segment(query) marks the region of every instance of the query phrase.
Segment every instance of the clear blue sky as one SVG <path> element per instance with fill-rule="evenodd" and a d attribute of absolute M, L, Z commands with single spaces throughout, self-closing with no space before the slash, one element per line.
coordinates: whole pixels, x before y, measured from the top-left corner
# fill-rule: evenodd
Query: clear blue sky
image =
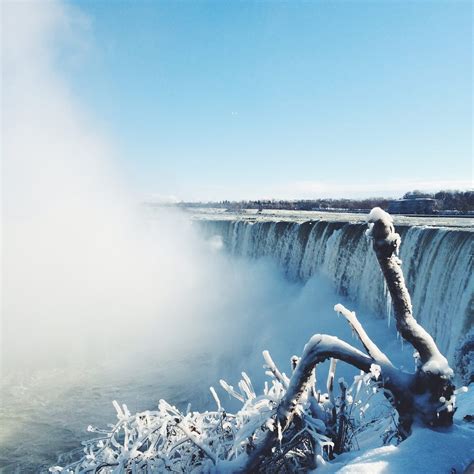
<path fill-rule="evenodd" d="M 133 186 L 144 194 L 173 195 L 181 199 L 202 199 L 390 195 L 397 196 L 410 189 L 465 188 L 472 184 L 472 3 L 447 1 L 258 2 L 219 1 L 171 2 L 72 2 L 91 18 L 91 48 L 79 67 L 69 72 L 72 90 L 114 137 L 120 160 Z"/>

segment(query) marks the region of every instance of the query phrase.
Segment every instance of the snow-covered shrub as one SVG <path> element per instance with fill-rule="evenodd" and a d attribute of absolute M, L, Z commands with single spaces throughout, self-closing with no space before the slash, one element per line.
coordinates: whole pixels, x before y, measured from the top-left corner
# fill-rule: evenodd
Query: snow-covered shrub
<path fill-rule="evenodd" d="M 243 468 L 254 448 L 269 430 L 280 429 L 275 426 L 276 411 L 288 388 L 289 378 L 277 368 L 269 353 L 264 351 L 265 368 L 270 378 L 266 383 L 261 394 L 257 395 L 248 376 L 244 372 L 236 389 L 221 379 L 220 384 L 227 393 L 243 404 L 236 414 L 226 412 L 215 390 L 210 388 L 216 404 L 216 411 L 195 412 L 188 409 L 184 413 L 161 399 L 157 410 L 131 414 L 126 406 L 113 401 L 117 414 L 117 423 L 106 430 L 89 426 L 88 430 L 97 433 L 97 437 L 84 443 L 84 455 L 80 460 L 64 467 L 51 467 L 49 472 L 75 473 L 90 472 L 107 473 L 130 472 L 234 472 Z M 397 414 L 388 401 L 377 381 L 377 366 L 370 374 L 360 373 L 349 387 L 342 378 L 334 387 L 335 360 L 332 360 L 326 385 L 327 392 L 318 391 L 315 374 L 296 408 L 297 414 L 291 428 L 277 434 L 278 442 L 271 455 L 259 469 L 262 472 L 309 470 L 333 458 L 334 454 L 362 447 L 368 442 L 372 446 L 386 444 L 397 440 Z M 299 361 L 294 355 L 291 362 L 294 369 Z"/>

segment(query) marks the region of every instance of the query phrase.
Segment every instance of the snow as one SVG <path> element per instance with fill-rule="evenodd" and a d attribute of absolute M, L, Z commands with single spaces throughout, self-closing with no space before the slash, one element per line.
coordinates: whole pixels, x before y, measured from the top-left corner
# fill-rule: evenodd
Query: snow
<path fill-rule="evenodd" d="M 381 368 L 379 365 L 375 364 L 371 364 L 370 371 L 371 375 L 373 376 L 375 380 L 378 380 L 380 376 L 381 372 Z"/>
<path fill-rule="evenodd" d="M 367 449 L 363 451 L 347 453 L 337 457 L 335 461 L 319 468 L 317 472 L 323 474 L 335 473 L 344 474 L 375 474 L 379 473 L 388 474 L 422 473 L 427 472 L 431 474 L 463 473 L 467 467 L 474 459 L 474 423 L 463 420 L 465 416 L 474 414 L 474 385 L 470 385 L 470 391 L 460 390 L 457 397 L 459 406 L 454 418 L 454 424 L 450 429 L 434 430 L 419 426 L 414 427 L 412 435 L 407 439 L 397 446 L 385 446 Z"/>
<path fill-rule="evenodd" d="M 393 223 L 393 219 L 392 216 L 379 207 L 374 207 L 371 211 L 368 216 L 367 220 L 369 223 L 373 223 L 380 220 L 381 221 L 385 224 L 389 225 Z"/>
<path fill-rule="evenodd" d="M 385 446 L 368 450 L 362 453 L 350 453 L 355 457 L 344 465 L 340 462 L 328 463 L 321 473 L 365 473 L 375 473 L 393 474 L 413 472 L 419 473 L 428 472 L 432 474 L 440 473 L 458 472 L 462 473 L 474 458 L 474 450 L 471 445 L 474 434 L 474 430 L 465 426 L 455 425 L 452 429 L 445 431 L 433 431 L 426 428 L 417 428 L 410 437 L 398 446 Z M 350 458 L 350 455 L 342 455 L 339 459 Z"/>
<path fill-rule="evenodd" d="M 447 359 L 439 353 L 430 358 L 422 367 L 422 370 L 427 373 L 437 374 L 444 375 L 449 377 L 453 376 L 453 370 L 449 366 Z"/>

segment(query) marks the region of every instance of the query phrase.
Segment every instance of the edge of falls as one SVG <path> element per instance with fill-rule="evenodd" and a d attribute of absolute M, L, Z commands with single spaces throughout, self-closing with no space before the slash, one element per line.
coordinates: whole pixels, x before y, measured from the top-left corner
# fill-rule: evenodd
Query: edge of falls
<path fill-rule="evenodd" d="M 366 224 L 323 220 L 300 222 L 282 221 L 214 220 L 200 220 L 199 224 L 207 236 L 222 235 L 225 247 L 231 254 L 253 259 L 269 257 L 276 261 L 289 279 L 306 282 L 313 274 L 319 273 L 330 280 L 338 293 L 357 303 L 359 307 L 381 317 L 389 317 L 391 307 L 380 270 L 369 242 L 365 236 Z M 473 334 L 474 320 L 473 231 L 454 228 L 396 225 L 397 232 L 401 235 L 402 241 L 400 253 L 407 285 L 411 294 L 415 317 L 433 337 L 444 354 L 453 362 L 457 348 L 462 344 L 467 334 Z"/>

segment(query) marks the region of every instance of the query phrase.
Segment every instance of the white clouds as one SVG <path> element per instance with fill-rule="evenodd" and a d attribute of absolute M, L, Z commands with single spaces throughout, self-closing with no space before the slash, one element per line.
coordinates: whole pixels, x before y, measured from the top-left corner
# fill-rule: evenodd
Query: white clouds
<path fill-rule="evenodd" d="M 349 181 L 342 180 L 338 181 L 293 181 L 274 184 L 264 184 L 260 186 L 240 185 L 236 184 L 227 186 L 209 186 L 204 189 L 197 187 L 194 193 L 179 197 L 184 200 L 210 201 L 229 200 L 287 199 L 350 198 L 387 197 L 399 198 L 408 191 L 417 190 L 428 192 L 435 192 L 441 190 L 463 190 L 472 189 L 473 185 L 472 180 L 397 180 L 381 178 L 374 182 L 362 182 L 357 180 Z"/>
<path fill-rule="evenodd" d="M 293 198 L 316 198 L 320 197 L 337 198 L 352 198 L 380 196 L 391 197 L 401 197 L 401 195 L 408 191 L 417 189 L 422 191 L 431 192 L 450 189 L 471 189 L 473 184 L 471 180 L 413 180 L 409 179 L 401 181 L 388 178 L 381 177 L 371 182 L 349 181 L 336 181 L 332 182 L 328 181 L 301 181 L 288 183 L 280 187 L 275 188 L 273 192 L 286 197 L 293 196 Z"/>

